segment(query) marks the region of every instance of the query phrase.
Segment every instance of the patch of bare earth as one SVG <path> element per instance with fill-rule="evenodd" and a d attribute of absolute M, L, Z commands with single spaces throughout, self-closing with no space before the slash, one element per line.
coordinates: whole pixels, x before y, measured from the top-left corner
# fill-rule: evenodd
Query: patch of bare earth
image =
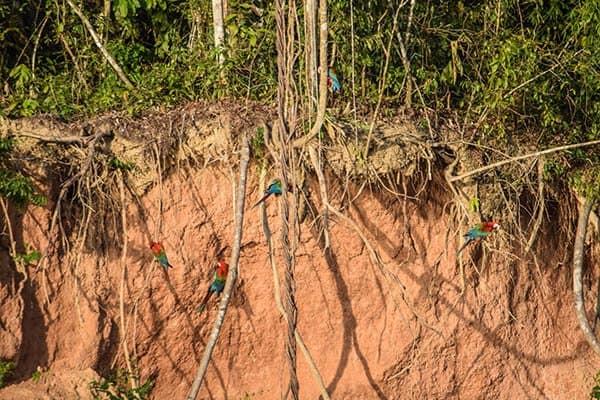
<path fill-rule="evenodd" d="M 296 262 L 298 327 L 334 399 L 582 399 L 588 396 L 599 361 L 582 338 L 573 308 L 569 258 L 555 249 L 558 240 L 551 231 L 542 232 L 538 244 L 538 267 L 514 250 L 521 260 L 501 248 L 503 232 L 463 251 L 464 275 L 454 254 L 462 239 L 445 206 L 451 195 L 436 182 L 414 201 L 364 189 L 348 212 L 382 258 L 384 269 L 373 266 L 368 249 L 352 227 L 342 219 L 331 217 L 332 258 L 325 259 L 309 215 L 302 224 Z M 23 296 L 26 308 L 20 317 L 18 301 L 11 297 L 11 274 L 6 248 L 1 248 L 0 358 L 18 359 L 15 383 L 0 391 L 0 399 L 89 399 L 86 383 L 108 373 L 113 366 L 125 367 L 122 340 L 126 338 L 130 358 L 139 366 L 142 378 L 155 377 L 154 399 L 184 398 L 192 382 L 217 311 L 214 298 L 202 315 L 195 311 L 209 284 L 212 265 L 221 252 L 228 259 L 233 233 L 232 175 L 226 163 L 186 164 L 171 168 L 162 181 L 146 187 L 137 200 L 127 191 L 126 234 L 103 237 L 104 249 L 82 247 L 78 263 L 66 262 L 76 255 L 52 253 L 44 270 L 31 268 Z M 253 169 L 249 180 L 239 278 L 199 399 L 280 399 L 286 394 L 288 371 L 284 350 L 287 327 L 275 306 L 273 281 L 258 208 L 249 208 L 259 198 L 257 169 Z M 22 242 L 40 249 L 46 248 L 51 204 L 45 209 L 28 209 L 18 217 Z M 297 353 L 301 399 L 318 399 L 319 390 L 303 357 Z M 166 273 L 155 263 L 147 245 L 149 239 L 162 240 L 173 268 Z M 279 199 L 268 199 L 267 212 L 279 254 Z M 589 316 L 595 305 L 595 274 L 589 274 L 586 289 Z M 121 326 L 119 300 L 123 268 L 127 268 L 123 288 L 126 329 Z M 330 199 L 341 199 L 344 186 L 330 178 Z M 316 182 L 309 180 L 306 189 L 319 204 Z M 38 368 L 45 371 L 37 383 L 29 379 Z M 597 264 L 597 252 L 592 252 L 587 266 Z M 123 240 L 128 244 L 124 263 L 121 258 Z M 217 145 L 206 148 L 218 153 Z"/>

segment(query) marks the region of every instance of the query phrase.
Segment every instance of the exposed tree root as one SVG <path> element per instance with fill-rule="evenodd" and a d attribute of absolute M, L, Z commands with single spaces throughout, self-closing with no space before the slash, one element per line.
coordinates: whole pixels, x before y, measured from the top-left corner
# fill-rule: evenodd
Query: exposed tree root
<path fill-rule="evenodd" d="M 86 143 L 87 150 L 87 154 L 84 162 L 76 174 L 72 176 L 61 185 L 61 189 L 57 198 L 51 220 L 50 226 L 48 230 L 49 243 L 42 253 L 42 257 L 39 263 L 39 268 L 41 268 L 43 274 L 42 279 L 42 287 L 44 294 L 46 304 L 50 304 L 50 294 L 48 288 L 47 268 L 48 248 L 54 241 L 50 239 L 58 223 L 59 230 L 63 231 L 60 219 L 61 209 L 62 203 L 68 190 L 81 179 L 86 176 L 92 165 L 96 152 L 95 145 L 102 138 L 112 134 L 110 130 L 103 130 L 90 137 L 82 137 L 80 143 Z M 66 240 L 66 236 L 63 232 L 61 236 L 62 240 Z"/>
<path fill-rule="evenodd" d="M 359 236 L 368 250 L 372 264 L 380 270 L 384 277 L 388 278 L 388 276 L 392 278 L 400 289 L 402 294 L 402 300 L 417 320 L 424 326 L 440 335 L 442 334 L 424 318 L 420 314 L 409 300 L 408 294 L 405 287 L 396 273 L 385 267 L 379 254 L 359 227 L 352 219 L 342 213 L 330 204 L 326 204 L 330 211 L 338 217 L 346 222 Z M 392 294 L 391 285 L 388 288 Z M 395 300 L 396 306 L 399 306 Z"/>
<path fill-rule="evenodd" d="M 122 271 L 119 295 L 119 310 L 121 329 L 121 343 L 131 386 L 134 390 L 138 386 L 132 366 L 130 358 L 127 340 L 127 332 L 125 318 L 124 295 L 125 282 L 127 277 L 127 244 L 128 240 L 127 229 L 127 211 L 122 174 L 119 172 L 118 176 L 120 199 L 121 197 L 121 220 L 123 233 L 122 240 L 121 265 Z"/>
<path fill-rule="evenodd" d="M 584 255 L 585 240 L 589 216 L 595 202 L 593 199 L 587 198 L 584 203 L 579 215 L 573 252 L 573 284 L 575 307 L 576 314 L 582 331 L 586 340 L 595 352 L 600 356 L 600 343 L 596 337 L 590 325 L 586 314 L 583 291 L 582 277 L 583 273 Z"/>
<path fill-rule="evenodd" d="M 536 240 L 543 221 L 543 217 L 545 212 L 545 186 L 543 178 L 544 162 L 540 158 L 537 162 L 538 171 L 537 175 L 538 181 L 538 191 L 537 196 L 538 200 L 537 213 L 533 229 L 532 230 L 528 241 L 525 248 L 524 253 L 529 253 Z"/>
<path fill-rule="evenodd" d="M 10 246 L 10 255 L 18 272 L 23 273 L 23 278 L 19 281 L 19 285 L 17 289 L 17 297 L 19 305 L 19 321 L 23 321 L 23 315 L 25 308 L 24 300 L 22 294 L 25 284 L 28 282 L 29 278 L 26 268 L 27 268 L 22 259 L 17 257 L 16 240 L 13 231 L 8 210 L 8 202 L 0 195 L 0 205 L 2 209 L 8 233 Z M 14 291 L 14 284 L 13 289 Z"/>
<path fill-rule="evenodd" d="M 262 220 L 263 230 L 269 250 L 269 258 L 274 280 L 274 292 L 276 304 L 279 311 L 286 321 L 288 320 L 288 316 L 285 310 L 282 302 L 280 285 L 279 280 L 279 275 L 275 259 L 274 248 L 271 236 L 271 232 L 268 223 L 268 219 L 266 213 L 266 208 L 263 203 L 262 208 Z M 295 339 L 308 364 L 312 374 L 316 382 L 320 389 L 323 400 L 329 400 L 330 398 L 323 380 L 314 360 L 304 342 L 300 333 L 297 328 L 295 331 Z M 264 178 L 265 172 L 261 176 L 261 188 L 264 187 Z"/>
<path fill-rule="evenodd" d="M 514 157 L 496 162 L 486 166 L 484 166 L 462 174 L 458 176 L 451 177 L 449 181 L 452 182 L 464 179 L 498 167 L 507 164 L 529 158 L 566 150 L 596 145 L 600 144 L 600 139 L 586 142 L 567 145 L 555 147 L 548 149 Z"/>
<path fill-rule="evenodd" d="M 329 248 L 330 246 L 329 224 L 328 209 L 327 204 L 329 204 L 327 192 L 327 188 L 320 157 L 317 156 L 317 152 L 311 145 L 308 149 L 310 158 L 314 169 L 316 172 L 318 179 L 321 195 L 322 203 L 324 206 L 322 212 L 322 221 L 324 240 L 325 249 Z"/>

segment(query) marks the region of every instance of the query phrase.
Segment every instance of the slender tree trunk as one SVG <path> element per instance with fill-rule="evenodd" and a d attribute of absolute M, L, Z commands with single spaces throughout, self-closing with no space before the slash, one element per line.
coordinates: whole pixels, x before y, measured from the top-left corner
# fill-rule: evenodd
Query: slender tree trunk
<path fill-rule="evenodd" d="M 213 21 L 214 33 L 214 42 L 215 48 L 218 52 L 218 61 L 219 65 L 222 65 L 224 61 L 223 49 L 224 43 L 224 7 L 223 0 L 212 0 Z"/>
<path fill-rule="evenodd" d="M 244 136 L 242 139 L 242 145 L 240 165 L 240 179 L 235 197 L 236 201 L 235 210 L 235 228 L 229 270 L 219 306 L 217 318 L 214 323 L 212 331 L 208 341 L 195 378 L 188 395 L 187 400 L 195 400 L 197 396 L 220 332 L 233 288 L 238 274 L 238 265 L 240 253 L 240 249 L 242 237 L 247 173 L 249 157 L 249 150 L 248 139 Z"/>
<path fill-rule="evenodd" d="M 110 17 L 112 5 L 112 0 L 104 0 L 104 4 L 103 11 L 102 15 L 104 20 L 103 20 L 101 36 L 103 37 L 103 41 L 106 43 L 108 41 L 110 24 Z"/>
<path fill-rule="evenodd" d="M 103 45 L 101 39 L 96 32 L 88 19 L 79 8 L 74 4 L 72 0 L 66 0 L 69 5 L 82 21 L 84 25 L 92 37 L 96 45 L 122 81 L 124 82 L 128 89 L 133 89 L 134 87 L 121 68 L 112 56 L 108 51 Z"/>

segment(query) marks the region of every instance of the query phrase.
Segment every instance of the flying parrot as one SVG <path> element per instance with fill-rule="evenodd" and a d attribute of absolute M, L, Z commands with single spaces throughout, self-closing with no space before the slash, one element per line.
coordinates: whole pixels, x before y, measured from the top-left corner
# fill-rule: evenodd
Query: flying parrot
<path fill-rule="evenodd" d="M 480 238 L 486 238 L 489 234 L 500 226 L 500 224 L 496 222 L 482 222 L 474 225 L 464 236 L 467 240 L 465 242 L 457 252 L 457 257 L 467 245 L 474 240 Z"/>
<path fill-rule="evenodd" d="M 337 94 L 341 93 L 342 89 L 341 85 L 337 77 L 335 69 L 331 66 L 329 67 L 328 68 L 328 76 L 327 83 L 329 88 L 335 96 L 336 93 Z"/>
<path fill-rule="evenodd" d="M 282 193 L 282 185 L 281 180 L 278 178 L 273 180 L 266 190 L 265 189 L 264 196 L 252 207 L 254 208 L 267 199 L 270 195 L 274 194 L 276 196 L 280 196 Z M 291 191 L 291 189 L 288 190 Z"/>
<path fill-rule="evenodd" d="M 222 292 L 224 288 L 229 266 L 225 261 L 219 260 L 215 265 L 215 269 L 213 281 L 209 287 L 207 292 L 201 304 L 197 309 L 199 313 L 203 311 L 209 299 L 213 292 L 218 296 Z"/>
<path fill-rule="evenodd" d="M 167 257 L 163 246 L 161 242 L 155 242 L 151 241 L 149 244 L 150 249 L 151 249 L 156 260 L 160 262 L 160 263 L 165 269 L 172 268 L 174 268 L 173 267 L 169 262 Z"/>

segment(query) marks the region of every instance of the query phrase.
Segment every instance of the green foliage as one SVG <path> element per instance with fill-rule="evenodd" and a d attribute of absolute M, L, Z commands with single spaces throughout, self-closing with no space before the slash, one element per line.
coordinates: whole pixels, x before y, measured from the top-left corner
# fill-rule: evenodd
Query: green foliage
<path fill-rule="evenodd" d="M 15 368 L 15 363 L 12 361 L 8 361 L 0 360 L 0 388 L 4 387 L 6 383 L 5 379 L 11 376 Z"/>
<path fill-rule="evenodd" d="M 471 198 L 469 202 L 469 211 L 476 213 L 480 212 L 479 211 L 480 206 L 480 202 L 479 198 L 475 197 L 473 198 Z"/>
<path fill-rule="evenodd" d="M 18 173 L 14 173 L 9 171 L 4 171 L 0 170 L 0 195 L 12 201 L 19 206 L 23 206 L 29 203 L 40 206 L 46 204 L 46 198 L 42 195 L 37 193 L 34 185 L 30 178 L 25 177 Z"/>
<path fill-rule="evenodd" d="M 15 146 L 15 140 L 11 137 L 0 138 L 0 195 L 20 206 L 24 206 L 28 203 L 32 203 L 36 205 L 43 205 L 46 201 L 45 197 L 37 193 L 34 185 L 30 178 L 22 176 L 20 173 L 14 171 L 15 166 L 10 164 L 10 159 Z"/>
<path fill-rule="evenodd" d="M 122 161 L 115 157 L 114 157 L 109 160 L 109 167 L 114 170 L 128 171 L 132 171 L 136 168 L 136 164 L 132 162 L 126 162 Z"/>
<path fill-rule="evenodd" d="M 154 386 L 154 380 L 149 378 L 141 385 L 135 389 L 130 387 L 130 378 L 139 379 L 139 376 L 133 376 L 123 369 L 118 369 L 106 379 L 101 379 L 101 382 L 93 381 L 90 384 L 90 392 L 95 400 L 148 400 Z"/>
<path fill-rule="evenodd" d="M 547 181 L 551 181 L 562 176 L 565 172 L 565 166 L 561 163 L 556 160 L 550 160 L 545 162 L 543 172 L 543 178 Z"/>
<path fill-rule="evenodd" d="M 251 2 L 230 2 L 226 28 L 228 33 L 226 64 L 221 67 L 215 62 L 217 50 L 211 47 L 212 39 L 212 16 L 211 3 L 204 0 L 119 0 L 113 3 L 113 15 L 92 21 L 96 30 L 106 38 L 105 46 L 134 85 L 136 90 L 128 90 L 99 51 L 81 21 L 65 3 L 24 0 L 20 9 L 7 8 L 0 11 L 19 18 L 0 18 L 0 34 L 4 33 L 5 42 L 0 42 L 0 50 L 6 46 L 6 52 L 0 51 L 0 75 L 7 76 L 5 85 L 10 95 L 0 98 L 0 108 L 7 116 L 26 116 L 38 113 L 51 113 L 66 118 L 115 110 L 125 110 L 132 114 L 159 105 L 169 106 L 183 101 L 217 98 L 225 96 L 241 96 L 257 99 L 273 99 L 276 92 L 276 67 L 274 54 L 273 3 L 260 0 Z M 82 10 L 87 16 L 102 15 L 102 3 L 83 3 Z M 30 44 L 37 40 L 35 47 Z"/>
<path fill-rule="evenodd" d="M 38 383 L 41 378 L 42 374 L 43 373 L 39 370 L 37 370 L 33 372 L 32 376 L 31 380 L 32 379 L 34 383 Z"/>
<path fill-rule="evenodd" d="M 595 399 L 600 400 L 600 371 L 598 371 L 595 376 L 594 381 L 595 384 L 591 391 L 590 395 L 590 399 Z"/>
<path fill-rule="evenodd" d="M 42 255 L 40 252 L 33 248 L 30 244 L 26 243 L 25 245 L 26 253 L 19 253 L 14 256 L 14 261 L 23 265 L 28 265 L 32 263 L 41 259 Z"/>
<path fill-rule="evenodd" d="M 250 145 L 253 157 L 256 159 L 260 166 L 264 166 L 263 165 L 266 159 L 265 156 L 265 150 L 266 150 L 264 138 L 264 129 L 265 128 L 261 127 L 257 129 L 255 134 L 250 141 Z"/>
<path fill-rule="evenodd" d="M 14 147 L 14 139 L 10 138 L 0 138 L 0 155 L 3 155 L 10 152 Z"/>
<path fill-rule="evenodd" d="M 9 75 L 10 78 L 13 78 L 16 89 L 21 89 L 27 86 L 33 79 L 33 74 L 31 70 L 27 66 L 23 64 L 19 64 L 12 69 Z"/>
<path fill-rule="evenodd" d="M 569 180 L 570 185 L 579 193 L 583 195 L 584 197 L 592 199 L 600 200 L 600 162 L 596 162 L 592 167 L 575 171 L 570 175 Z"/>

